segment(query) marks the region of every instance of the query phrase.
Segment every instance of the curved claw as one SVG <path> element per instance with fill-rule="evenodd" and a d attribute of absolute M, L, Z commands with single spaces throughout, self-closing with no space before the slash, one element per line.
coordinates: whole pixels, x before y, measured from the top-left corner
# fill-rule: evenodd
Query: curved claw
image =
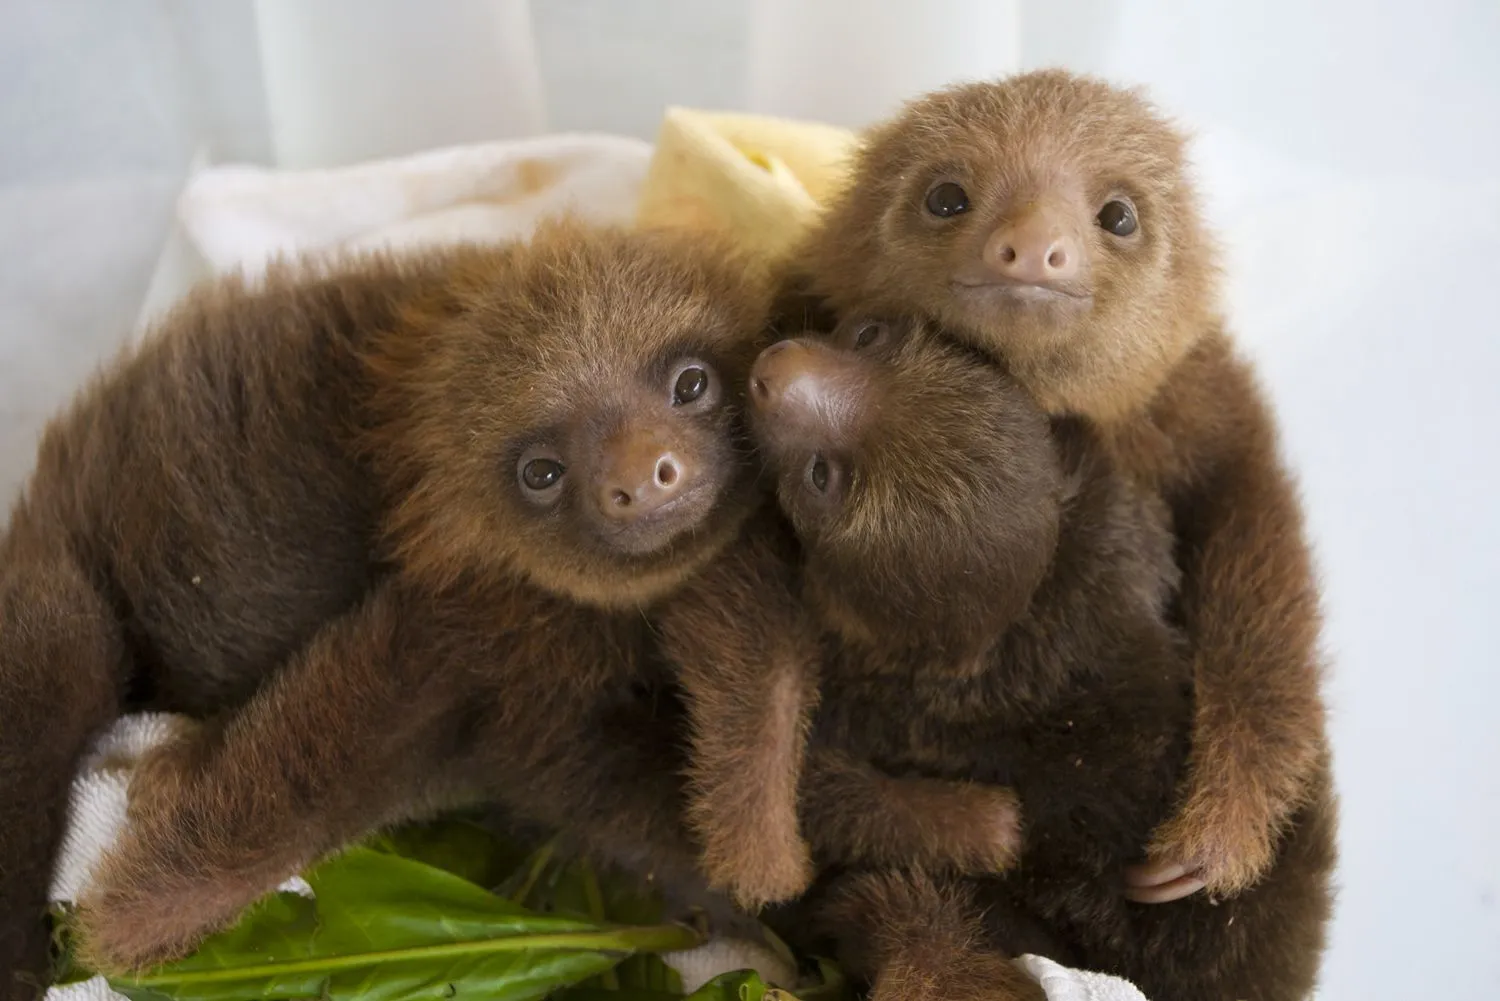
<path fill-rule="evenodd" d="M 1172 902 L 1188 896 L 1202 889 L 1207 884 L 1197 871 L 1177 862 L 1153 862 L 1127 867 L 1125 874 L 1125 897 L 1133 902 L 1151 904 Z"/>
<path fill-rule="evenodd" d="M 1183 863 L 1172 861 L 1153 861 L 1125 867 L 1124 877 L 1127 887 L 1150 887 L 1173 881 L 1190 874 L 1193 870 Z"/>

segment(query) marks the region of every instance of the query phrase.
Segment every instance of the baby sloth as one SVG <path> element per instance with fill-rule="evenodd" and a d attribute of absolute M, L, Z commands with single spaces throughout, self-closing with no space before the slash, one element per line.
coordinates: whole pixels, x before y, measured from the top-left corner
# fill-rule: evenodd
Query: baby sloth
<path fill-rule="evenodd" d="M 999 360 L 1049 415 L 1088 421 L 1121 474 L 1155 492 L 1168 506 L 1182 583 L 1175 609 L 1189 644 L 1196 684 L 1192 753 L 1176 808 L 1149 837 L 1149 862 L 1131 870 L 1128 894 L 1138 901 L 1169 901 L 1204 887 L 1219 896 L 1253 886 L 1277 857 L 1276 844 L 1304 803 L 1321 791 L 1326 750 L 1320 694 L 1319 601 L 1297 496 L 1280 456 L 1275 425 L 1248 366 L 1236 353 L 1220 317 L 1214 249 L 1185 169 L 1184 139 L 1137 94 L 1058 70 L 945 89 L 921 98 L 868 135 L 848 186 L 803 248 L 788 299 L 806 311 L 882 310 L 936 320 L 949 336 Z"/>
<path fill-rule="evenodd" d="M 545 226 L 528 245 L 437 253 L 406 261 L 362 258 L 321 274 L 275 274 L 258 289 L 231 280 L 199 290 L 147 343 L 104 374 L 46 431 L 35 471 L 0 543 L 0 991 L 4 999 L 36 997 L 46 958 L 44 895 L 75 762 L 91 736 L 123 710 L 147 706 L 186 713 L 203 721 L 145 759 L 132 783 L 132 826 L 80 902 L 81 953 L 99 970 L 139 967 L 181 954 L 306 863 L 381 825 L 472 802 L 496 801 L 520 818 L 562 828 L 590 852 L 659 881 L 689 902 L 708 902 L 683 817 L 682 756 L 650 693 L 669 675 L 652 622 L 669 597 L 735 539 L 761 498 L 738 405 L 769 307 L 769 281 L 731 251 L 693 237 Z"/>
<path fill-rule="evenodd" d="M 1188 756 L 1194 708 L 1192 663 L 1166 613 L 1178 576 L 1168 515 L 1158 496 L 1121 475 L 1087 423 L 1046 418 L 1012 377 L 975 353 L 914 324 L 850 318 L 829 337 L 777 342 L 761 355 L 751 373 L 752 424 L 776 481 L 778 499 L 803 545 L 803 595 L 834 636 L 820 678 L 821 700 L 811 735 L 803 818 L 809 838 L 831 865 L 806 904 L 791 911 L 790 934 L 806 938 L 808 913 L 854 971 L 872 979 L 877 999 L 1042 998 L 1042 991 L 1008 959 L 1025 951 L 1128 977 L 1155 1001 L 1303 998 L 1314 985 L 1329 907 L 1333 814 L 1325 760 L 1318 763 L 1313 796 L 1295 814 L 1262 882 L 1217 906 L 1203 894 L 1166 907 L 1144 907 L 1120 895 L 1128 862 L 1169 811 Z M 903 856 L 897 837 L 912 824 L 900 791 L 909 777 L 1008 786 L 1019 795 L 1023 822 L 1019 858 L 1009 873 L 985 877 L 936 872 Z M 836 799 L 820 760 L 863 762 L 893 776 L 881 794 Z M 927 815 L 928 830 L 965 819 Z"/>

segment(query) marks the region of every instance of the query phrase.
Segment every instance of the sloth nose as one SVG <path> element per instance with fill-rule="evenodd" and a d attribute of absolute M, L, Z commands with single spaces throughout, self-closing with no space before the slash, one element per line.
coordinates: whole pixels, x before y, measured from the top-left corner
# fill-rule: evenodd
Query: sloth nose
<path fill-rule="evenodd" d="M 867 418 L 871 388 L 868 368 L 846 351 L 838 350 L 816 340 L 797 339 L 779 342 L 765 349 L 753 365 L 750 376 L 750 403 L 758 441 L 774 455 L 800 448 L 820 448 L 849 439 Z"/>
<path fill-rule="evenodd" d="M 607 519 L 619 522 L 632 522 L 654 512 L 682 493 L 690 482 L 692 470 L 688 462 L 662 443 L 660 435 L 650 431 L 635 431 L 607 443 L 596 491 L 596 502 L 599 512 Z"/>
<path fill-rule="evenodd" d="M 752 367 L 750 379 L 751 405 L 764 414 L 786 414 L 816 407 L 817 401 L 827 394 L 828 373 L 820 355 L 798 340 L 782 340 L 763 350 Z"/>
<path fill-rule="evenodd" d="M 1045 205 L 1035 205 L 995 229 L 986 241 L 982 254 L 984 265 L 997 276 L 1008 281 L 1031 285 L 1040 285 L 1071 280 L 1079 275 L 1082 254 L 1078 241 L 1066 223 L 1067 215 L 1061 208 Z"/>
<path fill-rule="evenodd" d="M 782 380 L 778 371 L 780 364 L 775 361 L 776 357 L 797 348 L 791 340 L 781 340 L 764 349 L 758 357 L 751 370 L 750 388 L 752 401 L 757 405 L 769 404 L 778 396 L 782 387 Z"/>

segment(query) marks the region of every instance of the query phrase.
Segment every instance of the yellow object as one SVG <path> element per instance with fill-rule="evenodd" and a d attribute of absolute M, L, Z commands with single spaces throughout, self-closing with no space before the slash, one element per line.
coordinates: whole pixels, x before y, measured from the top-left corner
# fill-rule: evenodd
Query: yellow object
<path fill-rule="evenodd" d="M 637 221 L 642 227 L 683 226 L 727 230 L 743 245 L 774 260 L 784 257 L 815 219 L 820 208 L 841 186 L 858 139 L 853 132 L 822 124 L 755 115 L 668 108 L 638 203 Z"/>

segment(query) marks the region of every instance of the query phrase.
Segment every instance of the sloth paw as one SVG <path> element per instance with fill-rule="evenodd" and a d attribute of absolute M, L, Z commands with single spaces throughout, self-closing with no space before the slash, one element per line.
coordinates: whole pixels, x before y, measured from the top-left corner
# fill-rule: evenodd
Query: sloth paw
<path fill-rule="evenodd" d="M 702 864 L 712 884 L 729 892 L 740 906 L 752 912 L 766 905 L 790 900 L 800 895 L 812 883 L 814 868 L 810 848 L 793 827 L 785 824 L 760 824 L 738 837 L 710 838 Z"/>
<path fill-rule="evenodd" d="M 1005 872 L 1013 866 L 1020 853 L 1022 838 L 1022 826 L 1020 804 L 1014 792 L 1006 787 L 954 783 L 952 807 L 941 814 L 947 819 L 945 826 L 952 838 L 951 842 L 936 846 L 937 862 L 953 865 L 961 872 L 975 876 Z"/>
<path fill-rule="evenodd" d="M 1127 868 L 1125 875 L 1125 897 L 1138 903 L 1167 903 L 1203 890 L 1216 899 L 1231 897 L 1254 885 L 1270 869 L 1275 857 L 1276 831 L 1269 822 L 1233 806 L 1228 797 L 1220 797 L 1216 803 L 1189 802 L 1178 814 L 1157 830 L 1147 850 L 1148 861 Z"/>

